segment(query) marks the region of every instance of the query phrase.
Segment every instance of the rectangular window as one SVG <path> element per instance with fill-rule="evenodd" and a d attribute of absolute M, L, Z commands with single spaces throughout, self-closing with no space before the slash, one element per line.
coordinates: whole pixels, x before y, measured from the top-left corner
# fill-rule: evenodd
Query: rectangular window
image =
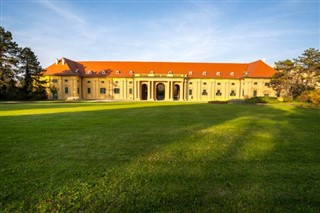
<path fill-rule="evenodd" d="M 106 89 L 104 88 L 100 88 L 100 94 L 105 94 L 106 93 Z"/>
<path fill-rule="evenodd" d="M 257 85 L 259 83 L 255 82 L 254 81 L 254 85 Z"/>
<path fill-rule="evenodd" d="M 255 89 L 253 92 L 253 97 L 257 97 L 257 91 Z"/>
<path fill-rule="evenodd" d="M 105 83 L 105 81 L 101 81 L 101 83 Z"/>
<path fill-rule="evenodd" d="M 192 82 L 189 82 L 189 85 L 192 85 Z"/>
<path fill-rule="evenodd" d="M 129 84 L 132 84 L 132 81 L 129 81 Z"/>
<path fill-rule="evenodd" d="M 269 94 L 264 94 L 264 97 L 269 97 Z"/>
<path fill-rule="evenodd" d="M 129 88 L 129 94 L 132 94 L 133 93 L 133 89 L 131 88 Z"/>
<path fill-rule="evenodd" d="M 52 79 L 52 83 L 58 83 L 58 80 L 56 79 Z"/>
<path fill-rule="evenodd" d="M 221 85 L 220 81 L 219 83 L 218 81 L 217 85 Z"/>
<path fill-rule="evenodd" d="M 115 84 L 118 84 L 118 81 L 115 81 Z"/>
<path fill-rule="evenodd" d="M 189 89 L 189 96 L 192 96 L 192 89 Z"/>
<path fill-rule="evenodd" d="M 68 82 L 68 79 L 63 80 L 66 82 Z"/>
<path fill-rule="evenodd" d="M 88 79 L 87 83 L 91 83 L 90 79 L 89 81 Z"/>
<path fill-rule="evenodd" d="M 221 96 L 222 94 L 220 90 L 217 90 L 216 95 L 217 96 Z"/>
<path fill-rule="evenodd" d="M 204 82 L 203 81 L 203 85 L 206 85 L 208 83 Z"/>
<path fill-rule="evenodd" d="M 231 90 L 230 95 L 231 96 L 236 96 L 236 94 L 234 90 Z"/>
<path fill-rule="evenodd" d="M 90 94 L 91 92 L 91 88 L 87 88 L 87 93 Z"/>
<path fill-rule="evenodd" d="M 202 95 L 207 95 L 207 91 L 205 90 L 203 90 Z"/>
<path fill-rule="evenodd" d="M 114 88 L 114 94 L 120 94 L 120 89 L 118 88 Z"/>
<path fill-rule="evenodd" d="M 68 87 L 65 87 L 65 94 L 68 94 Z"/>
<path fill-rule="evenodd" d="M 235 85 L 235 83 L 231 83 L 231 85 Z"/>
<path fill-rule="evenodd" d="M 80 91 L 79 86 L 77 89 L 77 92 L 79 95 Z"/>
<path fill-rule="evenodd" d="M 266 82 L 265 85 L 265 86 L 270 87 L 270 83 Z"/>

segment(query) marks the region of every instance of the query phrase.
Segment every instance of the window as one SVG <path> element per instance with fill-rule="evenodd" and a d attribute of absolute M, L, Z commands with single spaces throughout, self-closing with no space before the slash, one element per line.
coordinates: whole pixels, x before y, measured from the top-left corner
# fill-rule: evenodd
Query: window
<path fill-rule="evenodd" d="M 103 69 L 102 74 L 106 74 L 106 73 Z"/>
<path fill-rule="evenodd" d="M 150 74 L 154 74 L 154 71 L 152 70 L 151 69 Z"/>
<path fill-rule="evenodd" d="M 118 88 L 114 88 L 114 94 L 119 94 L 120 93 L 120 89 Z"/>
<path fill-rule="evenodd" d="M 269 94 L 264 94 L 264 97 L 269 97 Z"/>
<path fill-rule="evenodd" d="M 65 79 L 64 82 L 68 82 L 68 79 Z"/>
<path fill-rule="evenodd" d="M 232 72 L 231 71 L 230 76 L 234 76 L 234 72 Z"/>
<path fill-rule="evenodd" d="M 235 85 L 235 83 L 231 83 L 231 85 Z"/>
<path fill-rule="evenodd" d="M 101 81 L 101 83 L 105 83 L 105 81 Z"/>
<path fill-rule="evenodd" d="M 91 81 L 87 81 L 87 83 L 91 83 Z"/>
<path fill-rule="evenodd" d="M 52 79 L 52 83 L 58 83 L 58 80 L 56 79 Z"/>
<path fill-rule="evenodd" d="M 89 69 L 88 74 L 92 74 L 92 71 L 90 70 Z"/>
<path fill-rule="evenodd" d="M 79 95 L 80 91 L 79 86 L 77 89 L 77 92 Z"/>
<path fill-rule="evenodd" d="M 217 85 L 221 85 L 220 81 L 219 83 L 218 81 Z"/>
<path fill-rule="evenodd" d="M 129 94 L 132 94 L 133 93 L 133 89 L 131 88 L 129 88 Z"/>
<path fill-rule="evenodd" d="M 118 84 L 118 81 L 115 81 L 115 84 Z"/>
<path fill-rule="evenodd" d="M 90 94 L 91 92 L 91 88 L 87 88 L 87 93 Z"/>
<path fill-rule="evenodd" d="M 68 94 L 68 87 L 65 87 L 65 94 Z"/>
<path fill-rule="evenodd" d="M 192 71 L 189 71 L 189 75 L 192 75 Z"/>
<path fill-rule="evenodd" d="M 134 72 L 131 70 L 129 72 L 130 75 L 133 75 Z"/>
<path fill-rule="evenodd" d="M 116 71 L 117 76 L 120 72 L 119 70 L 116 70 Z"/>
<path fill-rule="evenodd" d="M 203 85 L 206 85 L 208 83 L 204 82 L 203 81 Z"/>
<path fill-rule="evenodd" d="M 192 82 L 189 82 L 189 85 L 192 85 Z"/>
<path fill-rule="evenodd" d="M 105 94 L 106 92 L 106 88 L 100 88 L 100 94 Z"/>
<path fill-rule="evenodd" d="M 253 92 L 253 97 L 257 97 L 257 91 L 255 89 Z"/>
<path fill-rule="evenodd" d="M 220 76 L 221 73 L 219 71 L 215 73 L 217 74 L 215 75 Z"/>
<path fill-rule="evenodd" d="M 77 80 L 77 83 L 79 83 L 79 80 Z"/>
<path fill-rule="evenodd" d="M 203 90 L 202 95 L 207 95 L 207 91 L 205 90 Z"/>
<path fill-rule="evenodd" d="M 254 85 L 257 85 L 259 83 L 255 82 L 254 81 Z"/>
<path fill-rule="evenodd" d="M 189 96 L 192 96 L 192 89 L 189 89 Z"/>
<path fill-rule="evenodd" d="M 169 71 L 168 74 L 173 74 L 173 72 L 171 71 Z"/>
<path fill-rule="evenodd" d="M 231 96 L 236 96 L 236 94 L 234 90 L 231 90 L 230 95 Z"/>
<path fill-rule="evenodd" d="M 129 84 L 132 84 L 132 81 L 129 81 Z"/>
<path fill-rule="evenodd" d="M 203 71 L 202 75 L 205 75 L 203 76 L 207 75 L 207 72 L 206 71 Z"/>
<path fill-rule="evenodd" d="M 217 96 L 221 96 L 222 94 L 220 90 L 217 90 L 216 95 Z"/>
<path fill-rule="evenodd" d="M 270 83 L 266 82 L 265 85 L 265 86 L 270 87 Z"/>

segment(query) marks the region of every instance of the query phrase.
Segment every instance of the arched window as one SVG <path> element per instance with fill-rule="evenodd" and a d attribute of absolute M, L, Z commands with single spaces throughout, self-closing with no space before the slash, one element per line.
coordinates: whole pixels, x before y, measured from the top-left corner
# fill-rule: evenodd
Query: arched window
<path fill-rule="evenodd" d="M 116 71 L 117 76 L 120 72 L 119 70 L 116 70 Z"/>
<path fill-rule="evenodd" d="M 89 69 L 88 74 L 92 74 L 92 70 L 90 70 Z"/>
<path fill-rule="evenodd" d="M 105 69 L 104 71 L 103 69 L 102 74 L 106 74 Z"/>
<path fill-rule="evenodd" d="M 234 76 L 234 72 L 232 72 L 231 71 L 230 76 Z"/>
<path fill-rule="evenodd" d="M 205 75 L 203 76 L 207 75 L 207 72 L 206 71 L 203 71 L 202 75 Z"/>
<path fill-rule="evenodd" d="M 192 75 L 194 73 L 191 71 L 189 71 L 189 75 Z"/>
<path fill-rule="evenodd" d="M 217 74 L 215 75 L 220 76 L 221 73 L 219 71 L 215 73 Z"/>

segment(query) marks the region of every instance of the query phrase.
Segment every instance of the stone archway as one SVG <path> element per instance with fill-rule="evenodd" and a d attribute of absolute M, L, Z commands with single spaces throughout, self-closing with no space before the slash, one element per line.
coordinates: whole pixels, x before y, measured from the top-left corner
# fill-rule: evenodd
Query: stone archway
<path fill-rule="evenodd" d="M 179 100 L 180 98 L 180 85 L 176 84 L 175 86 L 174 84 L 173 98 L 173 100 Z"/>
<path fill-rule="evenodd" d="M 159 100 L 164 100 L 165 98 L 165 85 L 163 83 L 159 83 L 158 85 L 157 83 L 156 90 L 156 99 Z"/>
<path fill-rule="evenodd" d="M 147 100 L 148 98 L 148 86 L 146 84 L 142 84 L 141 89 L 141 100 Z"/>

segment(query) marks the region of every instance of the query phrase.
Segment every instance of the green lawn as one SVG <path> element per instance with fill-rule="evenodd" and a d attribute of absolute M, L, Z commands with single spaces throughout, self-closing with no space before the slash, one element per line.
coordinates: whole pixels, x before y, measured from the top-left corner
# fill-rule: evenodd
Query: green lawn
<path fill-rule="evenodd" d="M 140 103 L 136 102 L 124 103 L 58 103 L 41 102 L 37 103 L 11 104 L 1 103 L 0 174 L 0 212 L 7 212 L 107 212 L 279 212 L 320 212 L 320 110 L 305 109 L 283 104 L 259 106 L 255 105 L 220 105 L 192 103 Z"/>

